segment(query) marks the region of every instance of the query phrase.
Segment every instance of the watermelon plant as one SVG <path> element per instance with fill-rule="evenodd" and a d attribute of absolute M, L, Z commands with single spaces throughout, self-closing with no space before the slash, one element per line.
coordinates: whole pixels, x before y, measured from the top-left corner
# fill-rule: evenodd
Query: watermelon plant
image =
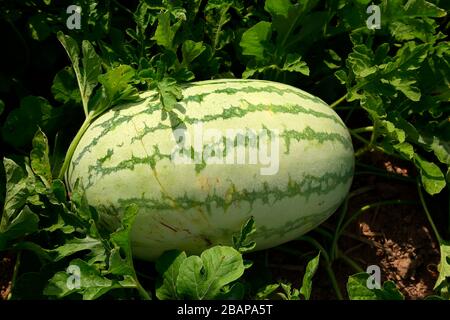
<path fill-rule="evenodd" d="M 442 0 L 343 1 L 293 0 L 205 0 L 79 1 L 77 10 L 67 10 L 74 3 L 32 0 L 0 3 L 6 53 L 0 68 L 0 116 L 3 166 L 0 171 L 1 184 L 0 256 L 11 262 L 1 269 L 7 280 L 0 285 L 2 299 L 279 299 L 292 300 L 316 298 L 359 299 L 449 298 L 450 258 L 450 155 L 450 80 L 449 4 Z M 432 283 L 426 294 L 413 298 L 403 284 L 407 279 L 421 277 L 408 270 L 400 274 L 406 260 L 399 261 L 396 277 L 387 275 L 389 267 L 381 266 L 382 275 L 369 273 L 367 257 L 353 253 L 381 247 L 376 234 L 361 219 L 369 215 L 373 222 L 383 210 L 399 216 L 406 210 L 417 212 L 414 223 L 430 231 L 427 240 L 439 250 L 438 262 L 426 255 L 424 263 Z M 197 140 L 205 131 L 210 140 Z M 380 15 L 371 15 L 370 4 Z M 322 294 L 332 289 L 333 297 Z M 425 236 L 411 233 L 411 239 Z"/>

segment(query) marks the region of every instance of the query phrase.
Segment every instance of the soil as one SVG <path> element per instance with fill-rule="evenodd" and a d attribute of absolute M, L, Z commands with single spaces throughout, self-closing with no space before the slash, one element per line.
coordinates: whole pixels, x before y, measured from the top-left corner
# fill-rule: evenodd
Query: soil
<path fill-rule="evenodd" d="M 369 265 L 376 265 L 380 268 L 382 281 L 391 280 L 395 283 L 407 299 L 421 299 L 431 294 L 438 275 L 437 268 L 439 261 L 439 247 L 418 199 L 416 184 L 372 175 L 356 175 L 351 190 L 355 190 L 370 185 L 370 190 L 349 200 L 348 212 L 353 213 L 365 205 L 376 202 L 396 199 L 416 201 L 416 205 L 386 205 L 368 210 L 350 225 L 338 243 L 339 249 L 356 262 L 365 270 Z M 300 286 L 300 281 L 304 272 L 305 262 L 299 255 L 287 254 L 278 247 L 267 251 L 266 256 L 267 263 L 272 275 L 272 284 L 277 279 L 290 281 L 296 287 Z M 371 162 L 372 165 L 401 176 L 416 175 L 408 164 L 397 162 L 382 155 L 371 154 L 370 159 L 364 159 L 364 163 Z M 324 300 L 337 299 L 324 267 L 319 269 L 313 280 L 312 299 Z M 8 297 L 14 265 L 14 257 L 10 254 L 0 255 L 0 300 Z M 357 272 L 340 260 L 334 260 L 333 267 L 341 291 L 346 299 L 346 284 L 349 276 Z M 316 250 L 304 242 L 294 241 L 282 247 L 304 253 L 316 253 Z M 334 232 L 339 212 L 320 226 Z"/>
<path fill-rule="evenodd" d="M 374 191 L 356 198 L 349 204 L 349 211 L 353 212 L 365 204 L 385 200 L 399 199 L 418 202 L 417 205 L 397 205 L 381 206 L 362 215 L 349 231 L 367 240 L 364 244 L 348 255 L 360 262 L 362 266 L 377 265 L 381 268 L 382 280 L 392 280 L 402 292 L 407 299 L 419 299 L 431 294 L 438 275 L 437 270 L 440 256 L 439 246 L 420 203 L 416 184 L 372 176 L 365 180 L 356 178 L 353 188 L 366 185 L 374 186 Z M 385 156 L 379 154 L 372 157 L 373 165 L 402 176 L 406 176 L 413 171 L 409 164 L 401 163 L 396 164 L 394 160 L 387 160 Z M 348 248 L 342 247 L 346 250 L 352 249 L 346 244 Z"/>

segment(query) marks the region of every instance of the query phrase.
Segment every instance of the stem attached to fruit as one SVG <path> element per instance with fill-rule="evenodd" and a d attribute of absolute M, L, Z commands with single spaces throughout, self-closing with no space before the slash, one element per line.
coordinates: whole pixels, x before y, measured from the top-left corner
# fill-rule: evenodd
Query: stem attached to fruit
<path fill-rule="evenodd" d="M 374 128 L 373 126 L 366 126 L 368 127 L 357 128 L 350 130 L 354 133 L 356 133 L 371 132 L 375 129 Z"/>
<path fill-rule="evenodd" d="M 59 173 L 58 178 L 58 179 L 63 180 L 73 155 L 77 146 L 79 142 L 91 123 L 93 119 L 93 117 L 89 115 L 85 120 L 74 138 L 71 143 L 65 157 L 64 162 Z"/>
<path fill-rule="evenodd" d="M 330 107 L 331 108 L 333 109 L 334 108 L 346 99 L 346 95 L 343 96 L 331 104 Z"/>

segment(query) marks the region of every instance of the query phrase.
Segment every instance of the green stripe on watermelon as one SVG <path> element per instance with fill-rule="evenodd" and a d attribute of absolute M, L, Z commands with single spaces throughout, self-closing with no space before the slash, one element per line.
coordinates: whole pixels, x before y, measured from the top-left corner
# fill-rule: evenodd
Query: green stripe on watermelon
<path fill-rule="evenodd" d="M 340 126 L 345 127 L 341 120 L 336 116 L 295 105 L 263 105 L 265 104 L 254 105 L 246 103 L 244 108 L 241 106 L 233 106 L 225 110 L 220 114 L 216 114 L 208 115 L 202 118 L 192 118 L 187 116 L 183 117 L 182 121 L 187 124 L 192 124 L 199 121 L 204 123 L 220 119 L 240 118 L 257 111 L 268 111 L 276 113 L 294 114 L 292 115 L 304 114 L 311 115 L 320 118 L 329 119 Z M 80 158 L 94 146 L 98 143 L 100 139 L 108 133 L 116 129 L 121 125 L 126 124 L 135 116 L 142 113 L 138 113 L 133 115 L 124 115 L 113 118 L 100 124 L 95 125 L 94 127 L 101 127 L 104 129 L 98 135 L 92 139 L 91 143 L 85 146 L 84 148 L 74 160 L 74 164 L 78 164 Z M 157 123 L 159 125 L 150 127 L 146 124 L 144 130 L 135 137 L 133 138 L 134 140 L 142 138 L 149 133 L 152 133 L 158 130 L 171 129 L 172 127 L 168 124 Z M 150 114 L 159 110 L 157 107 L 153 106 L 144 113 Z"/>
<path fill-rule="evenodd" d="M 208 96 L 212 94 L 221 94 L 232 95 L 246 93 L 258 93 L 262 92 L 275 93 L 281 96 L 288 93 L 293 94 L 303 99 L 313 101 L 317 103 L 323 104 L 324 102 L 320 99 L 311 95 L 306 94 L 301 91 L 288 88 L 280 89 L 274 86 L 268 85 L 263 87 L 245 86 L 234 88 L 227 87 L 199 94 L 198 93 L 188 94 L 182 100 L 187 103 L 191 102 L 195 102 L 200 103 Z"/>
<path fill-rule="evenodd" d="M 349 167 L 345 172 L 339 173 L 329 172 L 319 177 L 306 175 L 301 182 L 289 181 L 285 189 L 271 188 L 266 181 L 263 185 L 263 189 L 259 190 L 236 190 L 234 185 L 230 185 L 229 189 L 234 191 L 227 193 L 225 197 L 215 194 L 209 195 L 203 199 L 194 199 L 185 195 L 181 197 L 174 197 L 166 198 L 166 201 L 159 198 L 140 197 L 123 199 L 117 199 L 120 205 L 125 207 L 134 203 L 144 209 L 161 210 L 174 209 L 174 202 L 178 209 L 187 209 L 195 207 L 204 207 L 208 208 L 208 213 L 211 214 L 211 207 L 213 204 L 215 208 L 221 208 L 226 211 L 232 203 L 248 202 L 252 208 L 255 201 L 261 200 L 263 204 L 272 205 L 277 201 L 281 201 L 285 198 L 294 197 L 300 195 L 308 198 L 313 194 L 321 195 L 326 194 L 341 184 L 347 184 L 353 176 L 353 167 Z M 269 197 L 273 197 L 271 202 Z M 314 188 L 309 186 L 315 185 Z"/>
<path fill-rule="evenodd" d="M 133 170 L 136 165 L 146 164 L 153 168 L 157 161 L 164 159 L 171 159 L 171 155 L 162 153 L 156 144 L 153 148 L 153 153 L 149 154 L 144 157 L 137 157 L 133 155 L 132 157 L 116 164 L 112 167 L 106 167 L 104 164 L 105 160 L 111 158 L 112 149 L 108 149 L 107 154 L 100 157 L 96 164 L 89 166 L 88 172 L 98 178 L 116 172 L 123 170 Z M 322 144 L 326 142 L 339 142 L 346 149 L 352 150 L 352 142 L 346 137 L 335 133 L 319 132 L 315 131 L 309 127 L 307 127 L 302 131 L 287 130 L 280 133 L 280 138 L 283 138 L 285 145 L 285 153 L 289 154 L 292 140 L 298 141 L 317 141 L 317 143 Z M 203 149 L 212 148 L 218 144 L 205 144 Z M 198 168 L 196 166 L 196 171 L 199 172 L 207 166 L 203 164 L 197 164 L 202 166 Z M 196 153 L 193 149 L 190 153 L 191 159 L 195 159 Z M 142 139 L 137 136 L 132 138 L 132 141 Z M 224 147 L 224 158 L 227 154 L 227 149 Z M 245 140 L 243 145 L 247 146 L 248 140 Z M 236 139 L 234 145 L 237 146 Z M 92 184 L 89 182 L 88 186 Z"/>

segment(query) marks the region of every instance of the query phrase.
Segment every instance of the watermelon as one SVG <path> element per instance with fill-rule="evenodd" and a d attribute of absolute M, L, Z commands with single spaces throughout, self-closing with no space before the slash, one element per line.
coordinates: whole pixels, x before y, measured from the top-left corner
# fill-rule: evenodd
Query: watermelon
<path fill-rule="evenodd" d="M 83 183 L 89 203 L 96 208 L 105 225 L 112 228 L 117 226 L 126 207 L 137 203 L 139 210 L 131 235 L 133 252 L 136 257 L 153 261 L 166 250 L 177 249 L 194 254 L 216 244 L 230 244 L 232 237 L 249 217 L 253 216 L 257 230 L 253 235 L 257 249 L 269 248 L 297 238 L 322 223 L 338 208 L 348 193 L 354 173 L 354 153 L 348 129 L 336 113 L 322 100 L 297 88 L 281 83 L 259 80 L 222 79 L 218 80 L 194 82 L 182 87 L 183 98 L 171 112 L 163 111 L 159 97 L 155 91 L 143 92 L 140 101 L 113 108 L 94 121 L 85 133 L 77 146 L 66 174 L 68 188 L 73 188 L 77 180 Z"/>

